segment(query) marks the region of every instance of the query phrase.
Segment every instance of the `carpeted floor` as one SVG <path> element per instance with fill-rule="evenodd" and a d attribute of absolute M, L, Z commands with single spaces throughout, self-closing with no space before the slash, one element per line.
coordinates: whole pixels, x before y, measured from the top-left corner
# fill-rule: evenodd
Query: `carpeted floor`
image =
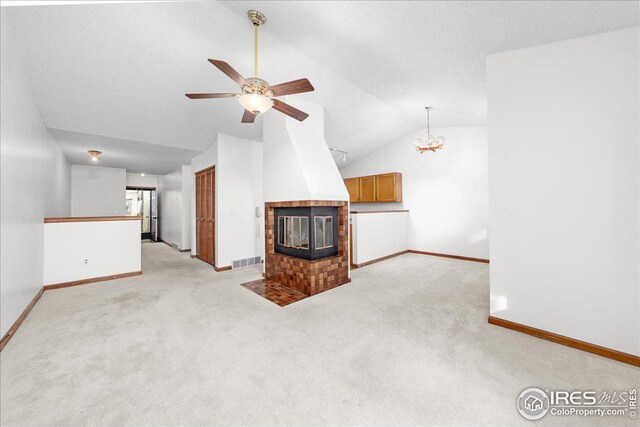
<path fill-rule="evenodd" d="M 46 292 L 16 334 L 1 353 L 1 425 L 43 425 L 362 424 L 530 424 L 516 412 L 516 397 L 528 386 L 558 389 L 623 390 L 640 385 L 640 369 L 487 324 L 489 266 L 485 264 L 409 254 L 353 271 L 351 283 L 282 308 L 239 285 L 261 277 L 259 266 L 218 273 L 207 265 L 160 243 L 143 244 L 143 276 Z M 633 424 L 631 419 L 545 416 L 542 424 Z"/>

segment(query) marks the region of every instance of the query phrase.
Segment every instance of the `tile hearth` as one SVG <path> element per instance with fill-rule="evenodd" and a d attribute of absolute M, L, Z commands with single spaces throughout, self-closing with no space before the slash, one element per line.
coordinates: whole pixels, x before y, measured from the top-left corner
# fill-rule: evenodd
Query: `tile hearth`
<path fill-rule="evenodd" d="M 262 279 L 240 284 L 247 289 L 282 307 L 283 307 L 301 300 L 307 298 L 308 296 L 294 289 L 273 281 L 265 279 Z"/>

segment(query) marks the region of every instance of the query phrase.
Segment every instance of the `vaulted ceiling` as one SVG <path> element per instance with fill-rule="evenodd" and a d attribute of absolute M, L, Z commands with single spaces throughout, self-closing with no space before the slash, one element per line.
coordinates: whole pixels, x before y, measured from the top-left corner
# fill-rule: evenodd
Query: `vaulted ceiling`
<path fill-rule="evenodd" d="M 435 125 L 457 126 L 486 124 L 485 58 L 489 54 L 638 25 L 638 2 L 462 2 L 334 2 L 312 1 L 284 2 L 154 2 L 2 8 L 8 14 L 21 48 L 44 120 L 69 157 L 72 149 L 81 153 L 80 147 L 104 149 L 107 158 L 110 149 L 126 150 L 130 145 L 132 153 L 126 164 L 129 170 L 164 173 L 208 146 L 218 132 L 260 140 L 263 131 L 261 118 L 254 124 L 241 124 L 242 108 L 235 100 L 188 100 L 185 92 L 230 92 L 238 89 L 232 81 L 207 62 L 207 58 L 223 59 L 248 78 L 252 73 L 252 27 L 246 16 L 247 9 L 256 8 L 268 15 L 260 40 L 260 76 L 273 84 L 308 76 L 317 91 L 300 96 L 326 106 L 325 132 L 328 145 L 349 151 L 351 162 L 424 126 L 423 106 L 436 106 L 432 119 Z M 295 106 L 295 96 L 288 101 Z"/>

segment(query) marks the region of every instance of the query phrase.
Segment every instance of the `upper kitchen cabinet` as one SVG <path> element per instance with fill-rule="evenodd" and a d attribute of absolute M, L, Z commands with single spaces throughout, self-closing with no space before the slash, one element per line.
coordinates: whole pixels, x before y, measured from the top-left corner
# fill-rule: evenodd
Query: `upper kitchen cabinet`
<path fill-rule="evenodd" d="M 389 174 L 376 175 L 376 202 L 402 202 L 402 174 L 398 173 L 387 173 Z"/>
<path fill-rule="evenodd" d="M 359 178 L 348 178 L 344 180 L 347 190 L 349 194 L 351 204 L 352 203 L 356 203 L 360 202 L 360 187 Z"/>
<path fill-rule="evenodd" d="M 359 203 L 368 203 L 375 202 L 376 192 L 376 176 L 367 176 L 365 177 L 358 177 L 359 181 L 360 195 Z"/>
<path fill-rule="evenodd" d="M 350 203 L 357 203 L 395 202 L 402 202 L 402 173 L 385 173 L 387 174 L 373 175 L 360 177 L 348 178 L 344 180 L 345 184 L 350 196 Z"/>

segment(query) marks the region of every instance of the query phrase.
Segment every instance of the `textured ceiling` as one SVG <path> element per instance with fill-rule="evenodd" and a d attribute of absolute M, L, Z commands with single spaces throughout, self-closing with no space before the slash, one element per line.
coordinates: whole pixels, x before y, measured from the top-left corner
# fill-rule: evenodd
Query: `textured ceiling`
<path fill-rule="evenodd" d="M 50 133 L 58 142 L 68 161 L 73 164 L 88 165 L 96 165 L 90 161 L 87 151 L 91 149 L 103 152 L 99 162 L 99 166 L 124 168 L 133 173 L 144 173 L 160 175 L 166 174 L 176 169 L 178 165 L 189 164 L 192 158 L 199 153 L 198 151 L 114 138 L 49 128 Z"/>
<path fill-rule="evenodd" d="M 268 15 L 261 39 L 260 76 L 273 84 L 308 76 L 317 90 L 312 94 L 298 95 L 326 106 L 326 138 L 330 146 L 349 151 L 349 163 L 421 127 L 424 123 L 422 106 L 433 105 L 437 108 L 432 117 L 434 125 L 483 125 L 486 116 L 485 59 L 487 54 L 631 26 L 638 25 L 638 2 L 310 2 L 232 2 L 104 4 L 5 8 L 23 51 L 28 71 L 47 127 L 59 130 L 53 133 L 59 139 L 63 130 L 75 142 L 62 144 L 68 157 L 70 148 L 99 142 L 105 144 L 105 160 L 110 149 L 127 150 L 127 140 L 133 156 L 140 146 L 152 152 L 155 145 L 197 151 L 205 149 L 219 132 L 260 140 L 263 126 L 259 118 L 254 125 L 240 124 L 242 109 L 236 100 L 187 100 L 185 92 L 235 92 L 235 84 L 206 61 L 207 57 L 225 60 L 246 76 L 252 75 L 252 27 L 245 15 L 248 8 L 258 8 Z M 153 173 L 148 161 L 134 160 L 130 169 Z M 157 149 L 177 162 L 182 157 Z"/>

